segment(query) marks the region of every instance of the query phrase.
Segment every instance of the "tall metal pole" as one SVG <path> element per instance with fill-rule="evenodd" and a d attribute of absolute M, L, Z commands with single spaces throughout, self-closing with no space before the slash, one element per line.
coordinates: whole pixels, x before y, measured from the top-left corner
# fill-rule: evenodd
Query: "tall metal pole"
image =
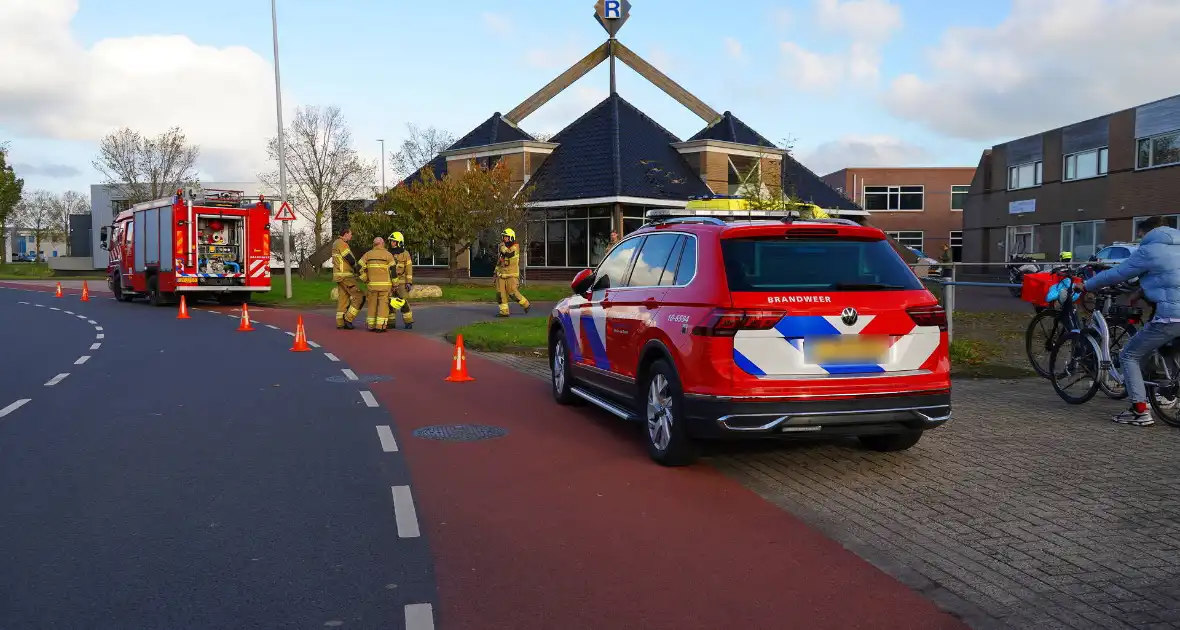
<path fill-rule="evenodd" d="M 282 115 L 281 86 L 279 62 L 279 44 L 278 40 L 276 0 L 271 0 L 275 77 L 276 101 L 276 109 L 278 132 L 277 140 L 278 146 L 280 189 L 281 204 L 286 204 L 288 200 L 286 182 L 284 129 Z M 292 298 L 292 289 L 290 239 L 290 221 L 283 221 L 283 252 L 285 283 L 285 295 L 288 300 Z"/>
<path fill-rule="evenodd" d="M 384 139 L 378 139 L 381 145 L 381 190 L 383 194 L 386 191 L 385 186 L 385 158 Z"/>

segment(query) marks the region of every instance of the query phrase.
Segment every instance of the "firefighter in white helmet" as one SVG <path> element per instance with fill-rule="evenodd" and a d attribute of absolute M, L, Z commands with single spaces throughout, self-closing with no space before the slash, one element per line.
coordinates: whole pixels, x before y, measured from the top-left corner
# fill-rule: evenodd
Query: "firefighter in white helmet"
<path fill-rule="evenodd" d="M 506 317 L 510 316 L 508 301 L 509 297 L 517 301 L 527 314 L 531 303 L 519 292 L 518 285 L 520 273 L 520 247 L 516 240 L 515 231 L 511 228 L 505 228 L 502 233 L 502 242 L 499 248 L 499 256 L 495 272 L 495 283 L 499 311 L 497 316 Z"/>
<path fill-rule="evenodd" d="M 396 231 L 390 235 L 389 240 L 394 261 L 391 270 L 392 286 L 390 304 L 391 311 L 389 319 L 391 324 L 396 328 L 397 311 L 401 311 L 405 329 L 412 329 L 413 321 L 413 315 L 408 301 L 413 285 L 413 269 L 412 257 L 405 249 L 404 235 L 400 232 Z"/>

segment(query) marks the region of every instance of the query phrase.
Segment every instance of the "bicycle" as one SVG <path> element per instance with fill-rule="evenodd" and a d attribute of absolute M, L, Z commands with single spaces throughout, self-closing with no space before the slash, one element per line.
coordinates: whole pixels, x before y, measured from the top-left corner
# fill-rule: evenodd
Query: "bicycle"
<path fill-rule="evenodd" d="M 1035 372 L 1043 378 L 1049 378 L 1048 361 L 1051 351 L 1068 332 L 1081 329 L 1089 323 L 1078 311 L 1076 303 L 1082 298 L 1075 297 L 1061 302 L 1058 308 L 1047 307 L 1041 310 L 1034 316 L 1026 329 L 1025 341 L 1026 355 Z M 1090 309 L 1083 305 L 1083 310 L 1091 312 L 1098 308 L 1102 308 L 1112 331 L 1112 347 L 1116 352 L 1124 345 L 1125 341 L 1137 331 L 1131 317 L 1111 312 L 1112 299 L 1101 303 L 1095 303 Z M 1051 272 L 1064 278 L 1069 276 L 1073 273 L 1068 265 L 1052 268 Z M 1129 285 L 1121 285 L 1111 290 L 1116 296 L 1134 291 Z M 1086 267 L 1081 270 L 1084 275 L 1092 274 L 1092 270 Z"/>
<path fill-rule="evenodd" d="M 1089 325 L 1083 329 L 1070 331 L 1051 351 L 1049 364 L 1052 384 L 1059 397 L 1068 404 L 1085 404 L 1101 389 L 1106 390 L 1108 378 L 1122 389 L 1121 395 L 1113 398 L 1126 398 L 1124 377 L 1116 361 L 1112 359 L 1110 344 L 1110 330 L 1101 309 L 1095 309 Z M 1180 427 L 1180 339 L 1169 342 L 1145 359 L 1144 381 L 1148 391 L 1148 401 L 1155 415 L 1168 425 Z M 1093 379 L 1078 397 L 1066 392 L 1067 388 L 1081 380 L 1076 379 L 1066 384 L 1065 380 L 1076 374 L 1083 377 L 1089 375 Z M 1077 293 L 1071 290 L 1060 291 L 1059 301 L 1072 301 L 1077 299 Z M 1122 307 L 1132 317 L 1142 313 L 1142 308 Z"/>

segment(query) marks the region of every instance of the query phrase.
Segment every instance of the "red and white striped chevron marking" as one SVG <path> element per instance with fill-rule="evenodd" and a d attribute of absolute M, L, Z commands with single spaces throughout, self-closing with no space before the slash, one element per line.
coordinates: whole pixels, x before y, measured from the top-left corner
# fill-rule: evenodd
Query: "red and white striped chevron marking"
<path fill-rule="evenodd" d="M 264 258 L 262 259 L 256 259 L 250 262 L 248 266 L 248 277 L 253 278 L 270 277 L 269 260 Z"/>

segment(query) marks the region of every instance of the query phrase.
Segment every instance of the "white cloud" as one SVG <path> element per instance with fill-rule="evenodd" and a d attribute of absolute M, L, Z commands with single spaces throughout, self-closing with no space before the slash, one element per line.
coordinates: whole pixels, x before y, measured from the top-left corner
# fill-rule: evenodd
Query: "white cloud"
<path fill-rule="evenodd" d="M 842 35 L 851 40 L 845 49 L 834 52 L 818 52 L 810 50 L 790 40 L 780 43 L 782 71 L 785 77 L 800 89 L 808 91 L 830 91 L 851 82 L 862 87 L 876 83 L 880 79 L 881 48 L 903 24 L 900 7 L 886 0 L 814 0 L 813 17 L 821 31 Z"/>
<path fill-rule="evenodd" d="M 483 12 L 481 18 L 485 27 L 494 34 L 501 36 L 509 36 L 513 31 L 513 25 L 509 18 L 503 15 L 489 12 Z"/>
<path fill-rule="evenodd" d="M 744 59 L 743 47 L 740 41 L 730 37 L 726 37 L 724 40 L 724 44 L 727 54 L 731 59 L 738 60 Z"/>
<path fill-rule="evenodd" d="M 69 26 L 78 9 L 78 0 L 0 0 L 0 58 L 11 62 L 0 64 L 0 124 L 15 132 L 35 137 L 79 141 L 96 141 L 119 126 L 128 126 L 149 135 L 180 125 L 191 141 L 202 146 L 201 174 L 223 180 L 251 179 L 265 164 L 265 141 L 275 133 L 273 67 L 270 62 L 247 48 L 201 46 L 186 37 L 153 35 L 103 39 L 86 48 L 74 37 Z"/>
<path fill-rule="evenodd" d="M 819 174 L 827 174 L 846 167 L 898 167 L 919 165 L 930 160 L 931 156 L 926 149 L 891 136 L 877 135 L 860 136 L 850 135 L 818 145 L 812 149 L 800 152 L 799 158 L 801 162 Z"/>
<path fill-rule="evenodd" d="M 1180 50 L 1174 45 L 1180 29 L 1180 3 L 1175 0 L 1014 0 L 1012 14 L 995 28 L 954 28 L 946 30 L 940 43 L 929 51 L 928 71 L 921 77 L 910 73 L 894 80 L 884 102 L 895 115 L 924 123 L 937 132 L 968 139 L 1016 138 L 1176 94 L 1180 80 Z"/>

